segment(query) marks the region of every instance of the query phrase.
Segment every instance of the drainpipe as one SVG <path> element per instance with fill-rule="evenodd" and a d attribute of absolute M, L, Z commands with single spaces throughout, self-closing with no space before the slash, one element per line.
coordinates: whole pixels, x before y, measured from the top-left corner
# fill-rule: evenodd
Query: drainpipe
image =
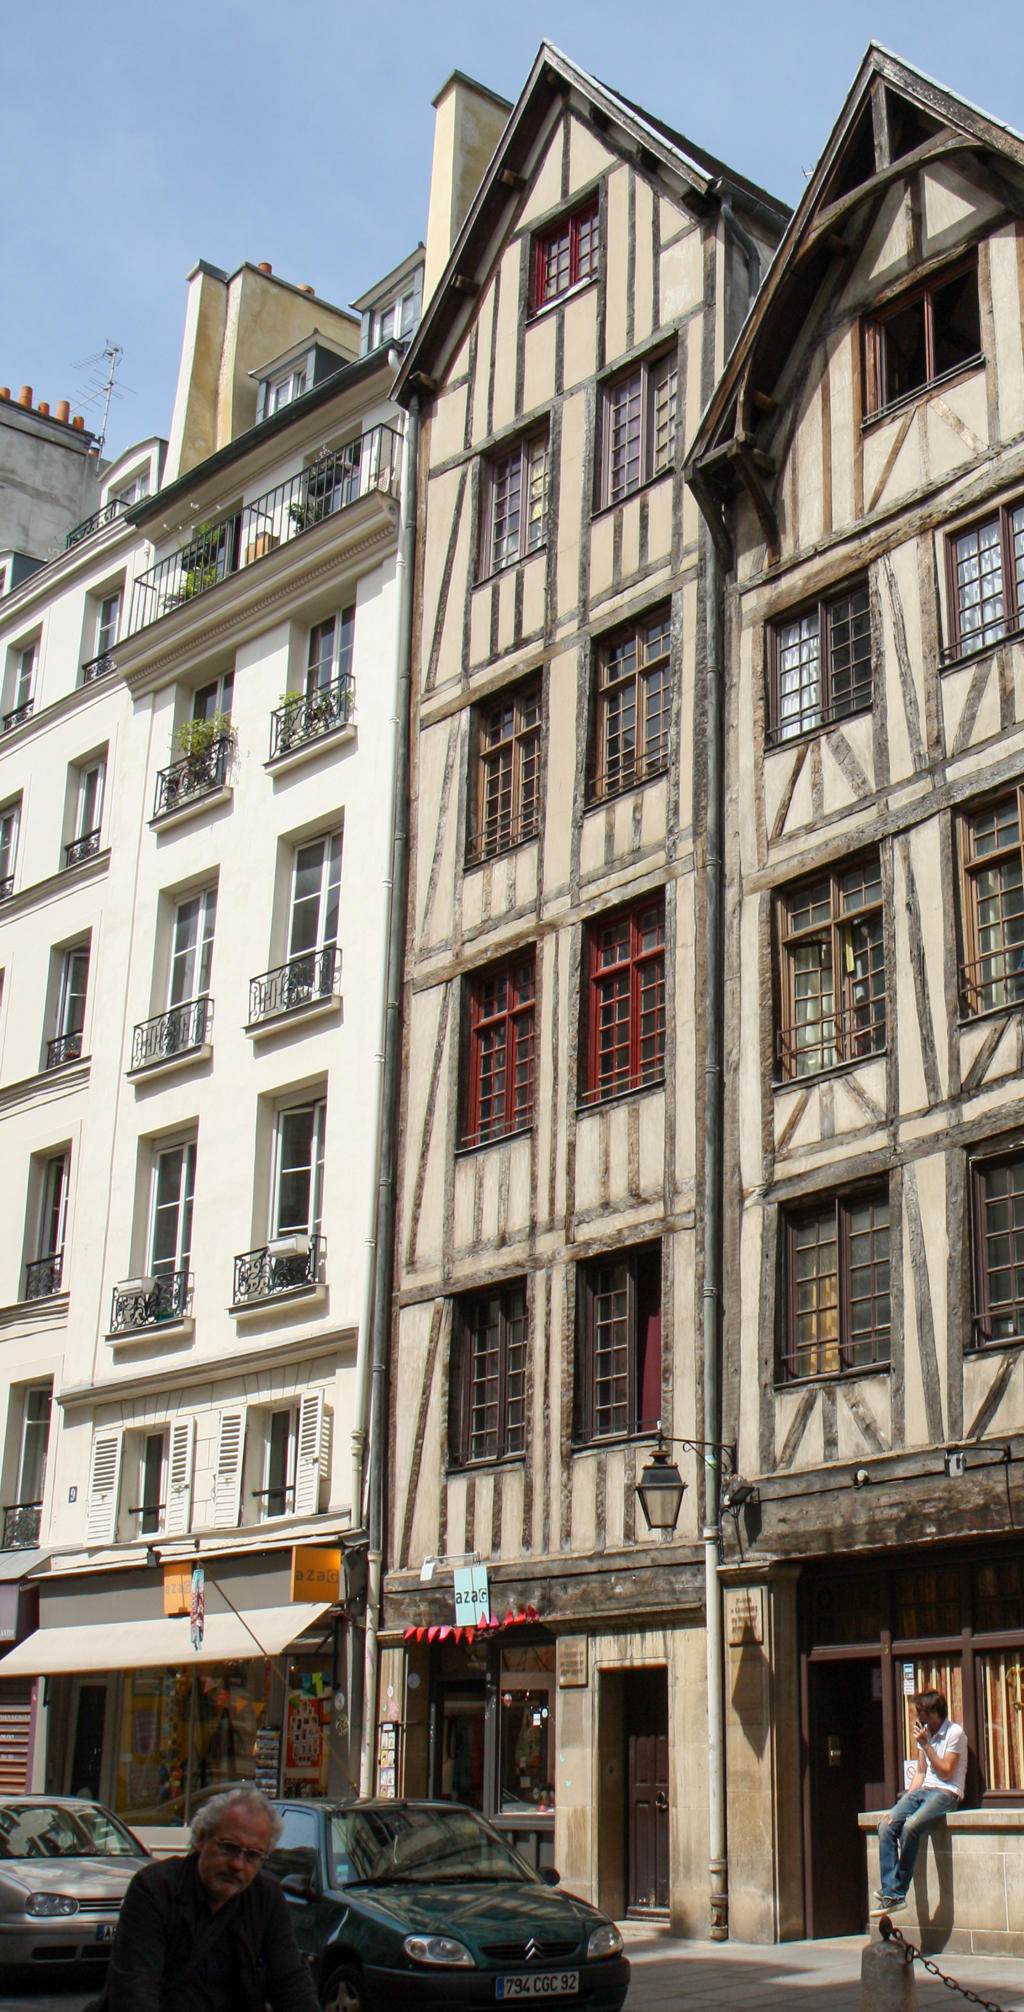
<path fill-rule="evenodd" d="M 759 290 L 761 282 L 761 254 L 755 241 L 736 217 L 728 191 L 731 184 L 720 177 L 713 183 L 713 192 L 720 197 L 720 213 L 726 228 L 730 231 L 745 254 L 747 265 L 748 294 L 747 311 Z"/>
<path fill-rule="evenodd" d="M 367 1591 L 364 1645 L 363 1730 L 360 1763 L 360 1793 L 373 1793 L 379 1626 L 382 1578 L 385 1460 L 394 1240 L 396 1135 L 401 1074 L 402 1003 L 408 859 L 411 687 L 417 468 L 419 447 L 419 398 L 413 394 L 406 416 L 402 466 L 400 532 L 398 551 L 399 619 L 392 859 L 386 970 L 386 993 L 371 1336 L 370 1424 L 366 1481 L 368 1546 Z"/>
<path fill-rule="evenodd" d="M 707 719 L 706 725 L 705 994 L 709 1007 L 705 1020 L 703 1194 L 704 1249 L 703 1259 L 702 1341 L 705 1442 L 722 1441 L 721 1314 L 723 1115 L 723 729 L 724 725 L 722 583 L 721 561 L 715 540 L 705 532 L 706 575 L 705 590 Z M 720 1465 L 705 1466 L 705 1519 L 704 1523 L 708 1758 L 708 1816 L 711 1940 L 728 1938 L 728 1870 L 726 1832 L 723 1616 L 720 1577 Z"/>

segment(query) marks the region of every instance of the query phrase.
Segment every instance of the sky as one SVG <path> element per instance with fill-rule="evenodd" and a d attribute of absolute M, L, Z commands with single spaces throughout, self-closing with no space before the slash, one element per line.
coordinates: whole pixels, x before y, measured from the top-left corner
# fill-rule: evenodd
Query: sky
<path fill-rule="evenodd" d="M 507 9 L 462 0 L 359 0 L 205 0 L 202 8 L 143 6 L 136 0 L 35 0 L 34 6 L 4 9 L 0 48 L 0 184 L 8 191 L 0 211 L 0 382 L 56 405 L 63 396 L 98 431 L 102 406 L 89 398 L 102 370 L 89 362 L 112 340 L 124 350 L 106 442 L 108 455 L 169 428 L 182 336 L 187 274 L 199 257 L 230 271 L 249 258 L 341 305 L 371 287 L 425 235 L 435 93 L 456 67 L 514 101 L 545 37 L 578 63 L 792 205 L 798 199 L 870 42 L 876 40 L 1007 124 L 1024 130 L 1024 44 L 1019 0 L 892 0 L 874 6 L 858 0 L 739 0 L 702 6 L 686 0 L 519 0 Z"/>

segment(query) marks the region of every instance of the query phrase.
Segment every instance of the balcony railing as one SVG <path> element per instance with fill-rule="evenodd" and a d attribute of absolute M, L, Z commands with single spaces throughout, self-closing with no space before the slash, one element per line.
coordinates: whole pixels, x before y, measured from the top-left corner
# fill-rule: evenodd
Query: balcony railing
<path fill-rule="evenodd" d="M 185 1055 L 202 1047 L 208 1038 L 212 1016 L 212 998 L 206 995 L 194 1000 L 177 1005 L 134 1028 L 130 1068 L 134 1071 L 159 1062 Z"/>
<path fill-rule="evenodd" d="M 193 1277 L 190 1271 L 185 1269 L 155 1277 L 146 1277 L 123 1282 L 113 1288 L 110 1332 L 115 1335 L 134 1332 L 185 1319 L 191 1311 L 193 1302 Z"/>
<path fill-rule="evenodd" d="M 93 658 L 82 663 L 80 670 L 81 683 L 86 684 L 95 680 L 114 668 L 114 658 L 112 653 L 108 651 L 101 653 Z"/>
<path fill-rule="evenodd" d="M 22 705 L 3 715 L 2 722 L 2 731 L 6 733 L 12 731 L 19 726 L 31 716 L 34 702 L 30 699 Z"/>
<path fill-rule="evenodd" d="M 266 1245 L 235 1257 L 233 1302 L 234 1306 L 247 1306 L 271 1300 L 277 1295 L 318 1284 L 323 1238 L 297 1233 L 280 1235 Z"/>
<path fill-rule="evenodd" d="M 10 897 L 13 892 L 14 886 L 14 875 L 12 873 L 0 877 L 0 901 Z"/>
<path fill-rule="evenodd" d="M 47 1297 L 59 1293 L 61 1286 L 63 1252 L 59 1251 L 27 1263 L 25 1267 L 25 1281 L 24 1300 L 29 1301 Z"/>
<path fill-rule="evenodd" d="M 348 673 L 328 686 L 290 697 L 271 714 L 270 760 L 280 757 L 348 723 L 352 715 L 354 699 L 354 681 Z"/>
<path fill-rule="evenodd" d="M 296 536 L 375 491 L 398 497 L 401 438 L 389 427 L 381 424 L 334 452 L 323 454 L 308 468 L 245 505 L 240 511 L 196 537 L 190 544 L 141 574 L 134 583 L 127 635 L 132 635 L 219 584 L 223 579 L 247 567 Z"/>
<path fill-rule="evenodd" d="M 88 518 L 72 528 L 66 535 L 65 549 L 70 550 L 91 536 L 94 532 L 115 521 L 124 513 L 126 506 L 121 498 L 113 498 Z"/>
<path fill-rule="evenodd" d="M 47 1043 L 46 1066 L 47 1070 L 56 1068 L 67 1062 L 81 1058 L 83 1037 L 82 1029 L 58 1035 Z"/>
<path fill-rule="evenodd" d="M 81 835 L 65 845 L 65 865 L 69 868 L 97 854 L 100 848 L 100 826 L 91 831 Z"/>
<path fill-rule="evenodd" d="M 333 944 L 304 953 L 250 981 L 249 1010 L 249 1025 L 329 999 L 335 994 L 341 966 L 341 953 Z"/>
<path fill-rule="evenodd" d="M 217 736 L 206 749 L 190 754 L 158 774 L 153 818 L 167 815 L 194 800 L 217 791 L 224 783 L 234 737 L 226 734 Z"/>
<path fill-rule="evenodd" d="M 36 1548 L 40 1536 L 42 1502 L 38 1501 L 4 1506 L 1 1550 L 5 1551 Z"/>
<path fill-rule="evenodd" d="M 294 1510 L 295 1498 L 295 1490 L 294 1483 L 252 1491 L 253 1498 L 260 1506 L 258 1513 L 260 1521 L 282 1516 Z"/>
<path fill-rule="evenodd" d="M 163 1502 L 150 1502 L 131 1506 L 128 1514 L 138 1519 L 137 1532 L 138 1536 L 148 1536 L 157 1534 L 163 1530 L 163 1521 L 167 1505 Z"/>

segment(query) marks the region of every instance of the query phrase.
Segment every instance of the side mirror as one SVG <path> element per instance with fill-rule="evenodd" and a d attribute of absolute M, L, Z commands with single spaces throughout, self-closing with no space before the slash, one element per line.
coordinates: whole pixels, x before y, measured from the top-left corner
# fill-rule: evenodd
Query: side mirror
<path fill-rule="evenodd" d="M 541 1866 L 538 1870 L 538 1876 L 541 1882 L 547 1886 L 554 1887 L 560 1884 L 560 1873 L 552 1866 Z"/>
<path fill-rule="evenodd" d="M 282 1891 L 291 1898 L 306 1901 L 313 1899 L 316 1894 L 316 1886 L 315 1877 L 312 1872 L 292 1872 L 283 1876 L 279 1882 Z"/>

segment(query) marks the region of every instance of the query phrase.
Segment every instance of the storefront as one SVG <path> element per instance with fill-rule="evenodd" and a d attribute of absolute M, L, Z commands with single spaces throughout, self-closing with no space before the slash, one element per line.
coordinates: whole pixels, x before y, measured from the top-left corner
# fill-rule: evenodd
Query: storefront
<path fill-rule="evenodd" d="M 23 1793 L 33 1788 L 35 1756 L 41 1687 L 33 1677 L 14 1674 L 8 1667 L 8 1655 L 37 1625 L 39 1594 L 25 1575 L 47 1555 L 37 1550 L 18 1550 L 0 1555 L 0 1793 Z"/>

